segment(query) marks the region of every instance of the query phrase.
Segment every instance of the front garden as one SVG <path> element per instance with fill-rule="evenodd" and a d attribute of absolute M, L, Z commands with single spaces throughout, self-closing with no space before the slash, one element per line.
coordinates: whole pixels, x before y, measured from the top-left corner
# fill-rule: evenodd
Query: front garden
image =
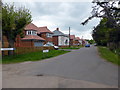
<path fill-rule="evenodd" d="M 8 56 L 3 56 L 2 61 L 3 64 L 17 63 L 28 61 L 38 61 L 49 58 L 64 54 L 69 52 L 71 51 L 57 50 L 51 50 L 48 52 L 44 53 L 41 51 L 31 52 L 29 53 L 19 54 Z"/>

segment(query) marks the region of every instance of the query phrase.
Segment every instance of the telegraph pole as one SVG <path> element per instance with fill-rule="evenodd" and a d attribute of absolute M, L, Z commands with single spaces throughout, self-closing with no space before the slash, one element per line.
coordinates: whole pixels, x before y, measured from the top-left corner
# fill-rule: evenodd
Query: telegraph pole
<path fill-rule="evenodd" d="M 70 40 L 70 26 L 69 29 L 69 47 L 71 46 L 70 43 L 71 45 Z"/>

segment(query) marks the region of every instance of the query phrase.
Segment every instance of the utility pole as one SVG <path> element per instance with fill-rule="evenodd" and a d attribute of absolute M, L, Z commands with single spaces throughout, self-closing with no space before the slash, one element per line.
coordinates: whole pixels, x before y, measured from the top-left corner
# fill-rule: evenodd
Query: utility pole
<path fill-rule="evenodd" d="M 69 47 L 71 46 L 70 43 L 71 45 L 70 40 L 70 26 L 69 29 Z"/>

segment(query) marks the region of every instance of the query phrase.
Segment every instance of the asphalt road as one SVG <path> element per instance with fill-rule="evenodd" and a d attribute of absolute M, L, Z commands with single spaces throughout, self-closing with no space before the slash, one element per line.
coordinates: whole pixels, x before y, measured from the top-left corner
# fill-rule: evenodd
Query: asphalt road
<path fill-rule="evenodd" d="M 7 65 L 3 65 L 3 75 L 4 77 L 3 81 L 5 81 L 4 83 L 8 82 L 9 78 L 10 74 L 13 77 L 12 75 L 18 74 L 19 76 L 23 76 L 23 77 L 27 76 L 27 77 L 43 75 L 44 76 L 51 76 L 60 77 L 68 79 L 79 80 L 85 81 L 102 84 L 105 85 L 114 86 L 118 86 L 118 66 L 115 65 L 109 62 L 108 62 L 100 57 L 96 47 L 92 46 L 89 48 L 85 48 L 85 47 L 78 50 L 72 50 L 72 52 L 62 55 L 56 57 L 41 61 L 33 62 L 28 62 L 17 64 Z M 12 73 L 10 72 L 7 71 L 12 71 Z M 61 87 L 65 87 L 63 86 L 58 86 Z M 8 73 L 9 75 L 7 75 Z M 9 82 L 11 82 L 10 80 Z M 23 83 L 22 81 L 21 83 Z M 4 80 L 5 79 L 7 80 Z"/>
<path fill-rule="evenodd" d="M 118 84 L 118 67 L 115 65 L 111 64 L 111 63 L 106 61 L 100 57 L 96 47 L 93 46 L 89 48 L 82 48 L 78 50 L 75 50 L 69 53 L 53 58 L 49 59 L 45 62 L 45 61 L 42 63 L 39 62 L 35 67 L 30 69 L 23 74 L 26 75 L 40 75 L 40 74 L 44 75 L 59 76 L 61 77 L 74 79 L 78 80 L 82 80 L 94 82 L 110 85 L 114 85 L 117 86 Z"/>

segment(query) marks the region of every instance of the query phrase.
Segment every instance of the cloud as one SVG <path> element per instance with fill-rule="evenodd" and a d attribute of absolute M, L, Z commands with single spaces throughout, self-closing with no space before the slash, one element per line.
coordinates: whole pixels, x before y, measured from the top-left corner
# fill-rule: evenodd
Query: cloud
<path fill-rule="evenodd" d="M 92 2 L 94 0 L 31 0 L 32 3 L 33 2 Z M 30 0 L 3 0 L 6 2 L 29 2 Z"/>
<path fill-rule="evenodd" d="M 22 5 L 29 9 L 30 9 L 32 15 L 33 23 L 39 27 L 42 26 L 46 26 L 52 31 L 56 29 L 58 26 L 62 32 L 67 33 L 68 33 L 68 28 L 71 27 L 71 34 L 76 34 L 74 35 L 78 36 L 91 39 L 92 37 L 90 35 L 91 30 L 92 32 L 93 27 L 97 25 L 99 23 L 99 19 L 94 19 L 89 22 L 86 26 L 82 26 L 80 23 L 84 21 L 85 19 L 91 15 L 90 13 L 92 9 L 92 3 L 90 2 L 33 2 L 32 0 L 28 2 L 15 2 L 15 5 L 18 7 L 22 6 Z"/>

